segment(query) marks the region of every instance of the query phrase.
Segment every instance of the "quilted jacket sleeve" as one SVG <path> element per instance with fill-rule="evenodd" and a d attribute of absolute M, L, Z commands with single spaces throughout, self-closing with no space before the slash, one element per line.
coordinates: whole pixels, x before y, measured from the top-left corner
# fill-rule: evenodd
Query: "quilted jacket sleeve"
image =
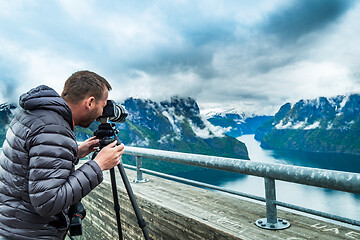
<path fill-rule="evenodd" d="M 102 171 L 95 161 L 89 161 L 74 171 L 73 161 L 77 151 L 77 147 L 76 143 L 67 129 L 61 126 L 51 125 L 47 125 L 39 129 L 28 141 L 29 155 L 29 170 L 28 189 L 31 203 L 37 213 L 42 216 L 50 216 L 58 213 L 80 200 L 99 184 L 103 181 Z"/>

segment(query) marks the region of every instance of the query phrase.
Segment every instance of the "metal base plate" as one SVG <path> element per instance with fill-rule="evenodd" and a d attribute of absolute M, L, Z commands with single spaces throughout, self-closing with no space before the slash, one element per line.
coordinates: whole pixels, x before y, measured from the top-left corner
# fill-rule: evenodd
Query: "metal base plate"
<path fill-rule="evenodd" d="M 289 222 L 282 219 L 277 218 L 277 223 L 269 223 L 267 222 L 267 218 L 263 218 L 258 220 L 254 223 L 259 227 L 265 229 L 274 230 L 278 230 L 285 229 L 291 226 Z"/>
<path fill-rule="evenodd" d="M 136 183 L 144 183 L 149 182 L 149 179 L 143 179 L 141 180 L 134 180 L 131 182 Z"/>

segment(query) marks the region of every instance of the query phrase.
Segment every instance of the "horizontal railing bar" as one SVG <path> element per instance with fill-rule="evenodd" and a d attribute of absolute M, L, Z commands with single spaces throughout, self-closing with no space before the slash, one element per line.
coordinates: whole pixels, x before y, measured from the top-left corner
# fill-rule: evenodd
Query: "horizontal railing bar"
<path fill-rule="evenodd" d="M 158 176 L 163 177 L 174 180 L 191 184 L 198 186 L 220 191 L 228 193 L 233 194 L 252 199 L 260 201 L 265 202 L 265 198 L 254 195 L 249 194 L 235 191 L 230 189 L 228 189 L 221 187 L 205 183 L 196 181 L 167 174 L 158 172 L 143 168 L 140 168 L 141 171 L 147 173 Z M 123 164 L 125 167 L 131 169 L 136 170 L 136 167 L 130 165 L 124 164 Z"/>
<path fill-rule="evenodd" d="M 125 154 L 179 163 L 202 167 L 215 169 L 261 177 L 271 178 L 284 181 L 313 186 L 359 194 L 360 194 L 360 174 L 347 172 L 321 169 L 279 164 L 256 162 L 231 158 L 218 157 L 196 154 L 183 153 L 134 147 L 127 146 L 125 149 Z"/>
<path fill-rule="evenodd" d="M 189 183 L 194 185 L 224 192 L 239 196 L 244 197 L 263 202 L 267 201 L 265 198 L 254 195 L 249 194 L 228 189 L 205 183 L 175 176 L 158 172 L 143 168 L 140 168 L 141 171 L 147 173 L 154 175 L 171 179 L 186 183 Z M 279 201 L 275 201 L 274 203 L 279 206 L 294 210 L 301 212 L 310 214 L 329 219 L 353 225 L 360 226 L 360 221 L 331 214 L 311 209 L 291 204 L 286 203 Z M 123 164 L 125 168 L 136 170 L 136 167 L 131 165 Z"/>

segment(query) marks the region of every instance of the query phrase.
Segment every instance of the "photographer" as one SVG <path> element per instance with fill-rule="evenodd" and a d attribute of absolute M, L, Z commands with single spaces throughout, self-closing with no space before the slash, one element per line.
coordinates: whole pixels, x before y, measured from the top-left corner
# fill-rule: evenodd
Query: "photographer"
<path fill-rule="evenodd" d="M 43 85 L 31 90 L 20 97 L 19 102 L 21 109 L 10 124 L 0 158 L 0 239 L 31 239 L 63 239 L 68 229 L 69 223 L 68 210 L 70 206 L 77 203 L 103 180 L 102 171 L 110 169 L 119 164 L 124 150 L 124 144 L 118 145 L 114 142 L 103 148 L 97 155 L 93 161 L 88 161 L 76 170 L 74 166 L 78 163 L 78 159 L 84 157 L 95 150 L 99 145 L 99 140 L 93 137 L 87 140 L 78 147 L 73 130 L 75 126 L 88 127 L 97 118 L 101 116 L 108 97 L 108 92 L 111 88 L 110 84 L 102 77 L 93 72 L 81 71 L 73 74 L 65 83 L 63 91 L 60 97 L 53 89 Z"/>

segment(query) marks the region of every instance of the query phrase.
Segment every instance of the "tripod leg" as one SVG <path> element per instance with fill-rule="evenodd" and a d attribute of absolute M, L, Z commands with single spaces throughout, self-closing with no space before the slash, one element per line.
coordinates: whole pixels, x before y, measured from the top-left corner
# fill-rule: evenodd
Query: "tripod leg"
<path fill-rule="evenodd" d="M 126 189 L 131 202 L 135 213 L 136 214 L 139 226 L 142 229 L 143 233 L 143 234 L 146 240 L 150 240 L 150 238 L 146 228 L 146 223 L 142 216 L 135 197 L 128 179 L 123 166 L 124 165 L 120 164 L 118 165 L 117 165 L 119 170 Z"/>
<path fill-rule="evenodd" d="M 114 168 L 112 168 L 111 170 L 110 168 L 111 183 L 113 195 L 114 203 L 114 211 L 115 209 L 117 223 L 119 239 L 123 239 L 121 226 L 120 215 L 120 207 L 118 197 L 118 195 L 116 181 Z"/>

